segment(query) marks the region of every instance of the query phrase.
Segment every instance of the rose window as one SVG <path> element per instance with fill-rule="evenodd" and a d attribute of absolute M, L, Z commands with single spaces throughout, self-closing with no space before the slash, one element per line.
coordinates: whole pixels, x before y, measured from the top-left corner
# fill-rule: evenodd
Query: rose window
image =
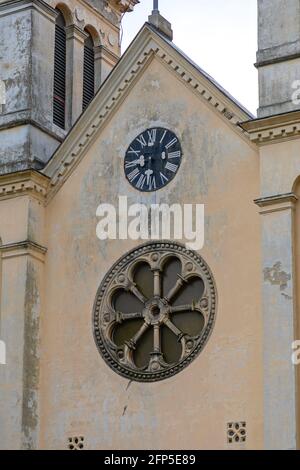
<path fill-rule="evenodd" d="M 109 366 L 119 374 L 131 380 L 146 382 L 151 382 L 165 379 L 179 372 L 196 358 L 208 340 L 214 324 L 216 308 L 216 290 L 212 274 L 203 259 L 197 254 L 176 243 L 150 243 L 132 251 L 119 260 L 106 275 L 98 291 L 94 309 L 94 335 L 99 351 Z"/>

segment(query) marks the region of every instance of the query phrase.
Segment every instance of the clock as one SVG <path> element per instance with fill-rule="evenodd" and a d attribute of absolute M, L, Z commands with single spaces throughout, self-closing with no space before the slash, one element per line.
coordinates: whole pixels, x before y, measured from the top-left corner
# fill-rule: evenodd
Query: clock
<path fill-rule="evenodd" d="M 180 142 L 178 138 L 172 131 L 162 128 L 152 128 L 146 130 L 137 136 L 130 145 L 126 153 L 124 163 L 124 169 L 126 177 L 130 184 L 136 189 L 143 192 L 154 192 L 164 187 L 174 179 L 179 169 L 182 158 L 182 150 Z"/>

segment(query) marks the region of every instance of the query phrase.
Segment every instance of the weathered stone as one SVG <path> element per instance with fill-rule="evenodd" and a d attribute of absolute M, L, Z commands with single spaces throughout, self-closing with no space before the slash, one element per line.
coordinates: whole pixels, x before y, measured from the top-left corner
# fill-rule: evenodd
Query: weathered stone
<path fill-rule="evenodd" d="M 260 98 L 259 117 L 263 117 L 292 111 L 300 109 L 300 102 L 294 103 L 292 97 L 295 90 L 293 83 L 300 80 L 300 30 L 299 26 L 300 10 L 300 4 L 298 0 L 258 0 L 258 41 L 257 64 L 259 76 L 259 88 Z M 295 87 L 299 89 L 299 83 Z"/>
<path fill-rule="evenodd" d="M 4 81 L 6 93 L 5 102 L 0 109 L 0 174 L 31 168 L 40 169 L 44 167 L 82 112 L 83 41 L 87 35 L 85 27 L 92 31 L 96 50 L 95 81 L 96 85 L 95 92 L 115 65 L 120 55 L 119 32 L 121 15 L 128 7 L 130 11 L 137 2 L 133 0 L 124 2 L 111 1 L 109 6 L 105 0 L 87 2 L 93 6 L 93 11 L 88 4 L 85 8 L 79 0 L 67 0 L 61 7 L 66 19 L 67 29 L 66 112 L 66 130 L 61 129 L 53 124 L 53 85 L 55 20 L 57 16 L 55 0 L 44 1 L 40 0 L 0 0 L 0 80 Z"/>

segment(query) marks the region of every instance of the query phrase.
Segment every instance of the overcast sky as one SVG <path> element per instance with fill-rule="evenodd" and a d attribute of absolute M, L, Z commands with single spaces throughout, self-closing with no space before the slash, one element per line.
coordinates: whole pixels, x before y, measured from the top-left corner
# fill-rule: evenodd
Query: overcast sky
<path fill-rule="evenodd" d="M 159 0 L 159 8 L 162 15 L 172 23 L 174 34 L 174 43 L 178 46 L 201 67 L 212 76 L 239 101 L 254 114 L 256 114 L 258 102 L 257 72 L 253 65 L 255 63 L 257 46 L 257 0 Z M 126 14 L 123 20 L 123 36 L 122 49 L 125 50 L 148 17 L 153 5 L 153 0 L 140 0 L 140 4 L 136 6 L 134 13 Z"/>

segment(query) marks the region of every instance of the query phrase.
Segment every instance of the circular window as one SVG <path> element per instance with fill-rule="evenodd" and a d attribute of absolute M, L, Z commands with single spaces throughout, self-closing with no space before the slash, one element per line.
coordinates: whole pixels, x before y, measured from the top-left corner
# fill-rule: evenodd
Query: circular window
<path fill-rule="evenodd" d="M 152 382 L 168 378 L 178 373 L 195 359 L 204 347 L 211 333 L 214 323 L 216 311 L 216 288 L 211 272 L 202 258 L 197 254 L 176 243 L 171 242 L 148 243 L 124 255 L 108 272 L 99 288 L 95 303 L 93 317 L 94 335 L 97 346 L 106 363 L 117 373 L 133 381 Z"/>

